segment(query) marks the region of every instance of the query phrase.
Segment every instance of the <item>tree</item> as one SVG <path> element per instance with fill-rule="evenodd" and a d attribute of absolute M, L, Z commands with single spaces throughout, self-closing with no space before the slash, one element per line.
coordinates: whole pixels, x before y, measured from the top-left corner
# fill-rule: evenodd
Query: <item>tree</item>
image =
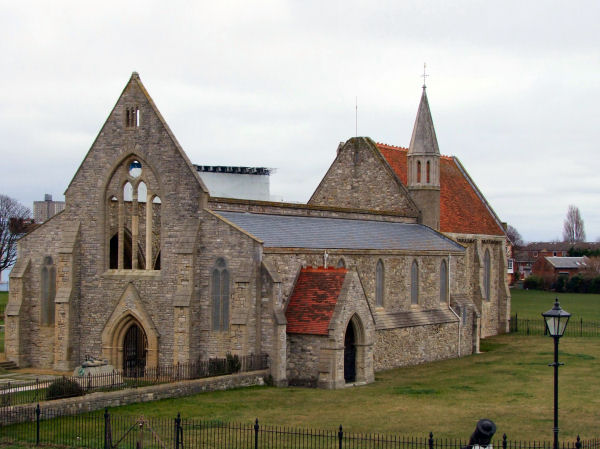
<path fill-rule="evenodd" d="M 524 242 L 521 235 L 517 229 L 511 225 L 507 226 L 506 234 L 510 241 L 514 246 L 524 246 Z"/>
<path fill-rule="evenodd" d="M 5 195 L 0 195 L 0 274 L 15 263 L 17 255 L 17 240 L 27 229 L 27 225 L 31 215 L 31 210 L 17 201 Z"/>
<path fill-rule="evenodd" d="M 578 207 L 573 205 L 569 205 L 568 211 L 566 217 L 564 221 L 563 232 L 563 241 L 571 243 L 580 242 L 584 242 L 586 237 L 585 238 L 584 222 L 580 214 Z"/>

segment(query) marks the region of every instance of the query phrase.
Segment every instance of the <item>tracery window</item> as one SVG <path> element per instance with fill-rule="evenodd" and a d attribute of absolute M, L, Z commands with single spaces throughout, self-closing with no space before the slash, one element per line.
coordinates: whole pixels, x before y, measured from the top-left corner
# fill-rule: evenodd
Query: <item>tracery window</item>
<path fill-rule="evenodd" d="M 384 302 L 384 266 L 381 259 L 377 261 L 376 270 L 376 306 L 382 307 Z"/>
<path fill-rule="evenodd" d="M 444 303 L 448 302 L 448 270 L 446 261 L 442 260 L 440 267 L 440 303 Z"/>
<path fill-rule="evenodd" d="M 491 262 L 489 250 L 486 249 L 484 260 L 484 291 L 485 299 L 489 301 L 491 297 Z"/>
<path fill-rule="evenodd" d="M 211 282 L 212 314 L 212 326 L 214 331 L 223 331 L 229 329 L 229 308 L 230 286 L 230 277 L 226 262 L 223 258 L 218 258 L 212 271 Z"/>
<path fill-rule="evenodd" d="M 419 278 L 418 265 L 416 260 L 412 262 L 411 271 L 411 304 L 415 304 L 415 305 L 419 303 Z"/>
<path fill-rule="evenodd" d="M 158 183 L 151 169 L 133 156 L 124 161 L 116 170 L 108 184 L 107 199 L 107 217 L 108 237 L 107 246 L 108 252 L 107 263 L 108 269 L 129 270 L 160 270 L 160 245 L 161 201 L 158 195 Z"/>
<path fill-rule="evenodd" d="M 44 259 L 41 271 L 41 312 L 40 321 L 42 325 L 53 325 L 55 321 L 55 304 L 54 304 L 56 293 L 56 269 L 52 257 L 46 256 Z"/>

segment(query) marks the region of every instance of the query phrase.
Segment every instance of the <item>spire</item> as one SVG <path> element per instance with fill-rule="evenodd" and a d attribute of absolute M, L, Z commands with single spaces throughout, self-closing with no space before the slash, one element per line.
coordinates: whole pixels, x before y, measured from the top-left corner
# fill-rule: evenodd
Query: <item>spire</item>
<path fill-rule="evenodd" d="M 427 97 L 425 84 L 423 86 L 423 91 L 414 126 L 408 153 L 409 155 L 413 154 L 428 155 L 434 154 L 439 155 L 439 149 Z"/>

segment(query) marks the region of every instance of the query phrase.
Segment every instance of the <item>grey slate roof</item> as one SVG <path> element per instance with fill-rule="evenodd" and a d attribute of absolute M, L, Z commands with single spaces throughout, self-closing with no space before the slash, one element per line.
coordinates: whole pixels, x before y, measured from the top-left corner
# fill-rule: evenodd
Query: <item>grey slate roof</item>
<path fill-rule="evenodd" d="M 560 269 L 560 268 L 567 269 L 573 269 L 584 268 L 586 265 L 586 257 L 546 257 L 546 260 L 554 267 Z"/>
<path fill-rule="evenodd" d="M 465 251 L 462 246 L 439 233 L 423 225 L 363 220 L 264 214 L 258 214 L 243 212 L 233 212 L 213 211 L 264 242 L 264 247 L 281 248 L 338 249 L 412 250 L 425 251 Z"/>
<path fill-rule="evenodd" d="M 391 313 L 387 312 L 375 312 L 376 329 L 378 330 L 410 327 L 457 322 L 459 320 L 449 309 L 432 309 L 434 310 L 414 311 L 407 311 Z"/>

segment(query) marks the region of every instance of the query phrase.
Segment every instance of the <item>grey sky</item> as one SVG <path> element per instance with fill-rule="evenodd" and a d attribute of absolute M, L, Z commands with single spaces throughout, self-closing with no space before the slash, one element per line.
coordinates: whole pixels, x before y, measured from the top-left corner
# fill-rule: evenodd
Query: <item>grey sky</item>
<path fill-rule="evenodd" d="M 0 0 L 0 113 L 1 159 L 0 191 L 30 206 L 47 192 L 59 199 L 132 73 L 135 69 L 191 160 L 197 164 L 266 166 L 279 169 L 272 177 L 271 192 L 289 201 L 306 201 L 333 160 L 337 144 L 355 135 L 355 96 L 358 100 L 358 133 L 389 144 L 408 146 L 421 91 L 423 62 L 427 62 L 429 98 L 441 152 L 458 156 L 501 218 L 516 227 L 528 241 L 560 238 L 568 204 L 579 205 L 590 241 L 600 237 L 600 179 L 598 175 L 600 39 L 597 23 L 600 7 L 598 1 L 412 2 L 293 1 L 119 2 L 17 2 Z"/>

